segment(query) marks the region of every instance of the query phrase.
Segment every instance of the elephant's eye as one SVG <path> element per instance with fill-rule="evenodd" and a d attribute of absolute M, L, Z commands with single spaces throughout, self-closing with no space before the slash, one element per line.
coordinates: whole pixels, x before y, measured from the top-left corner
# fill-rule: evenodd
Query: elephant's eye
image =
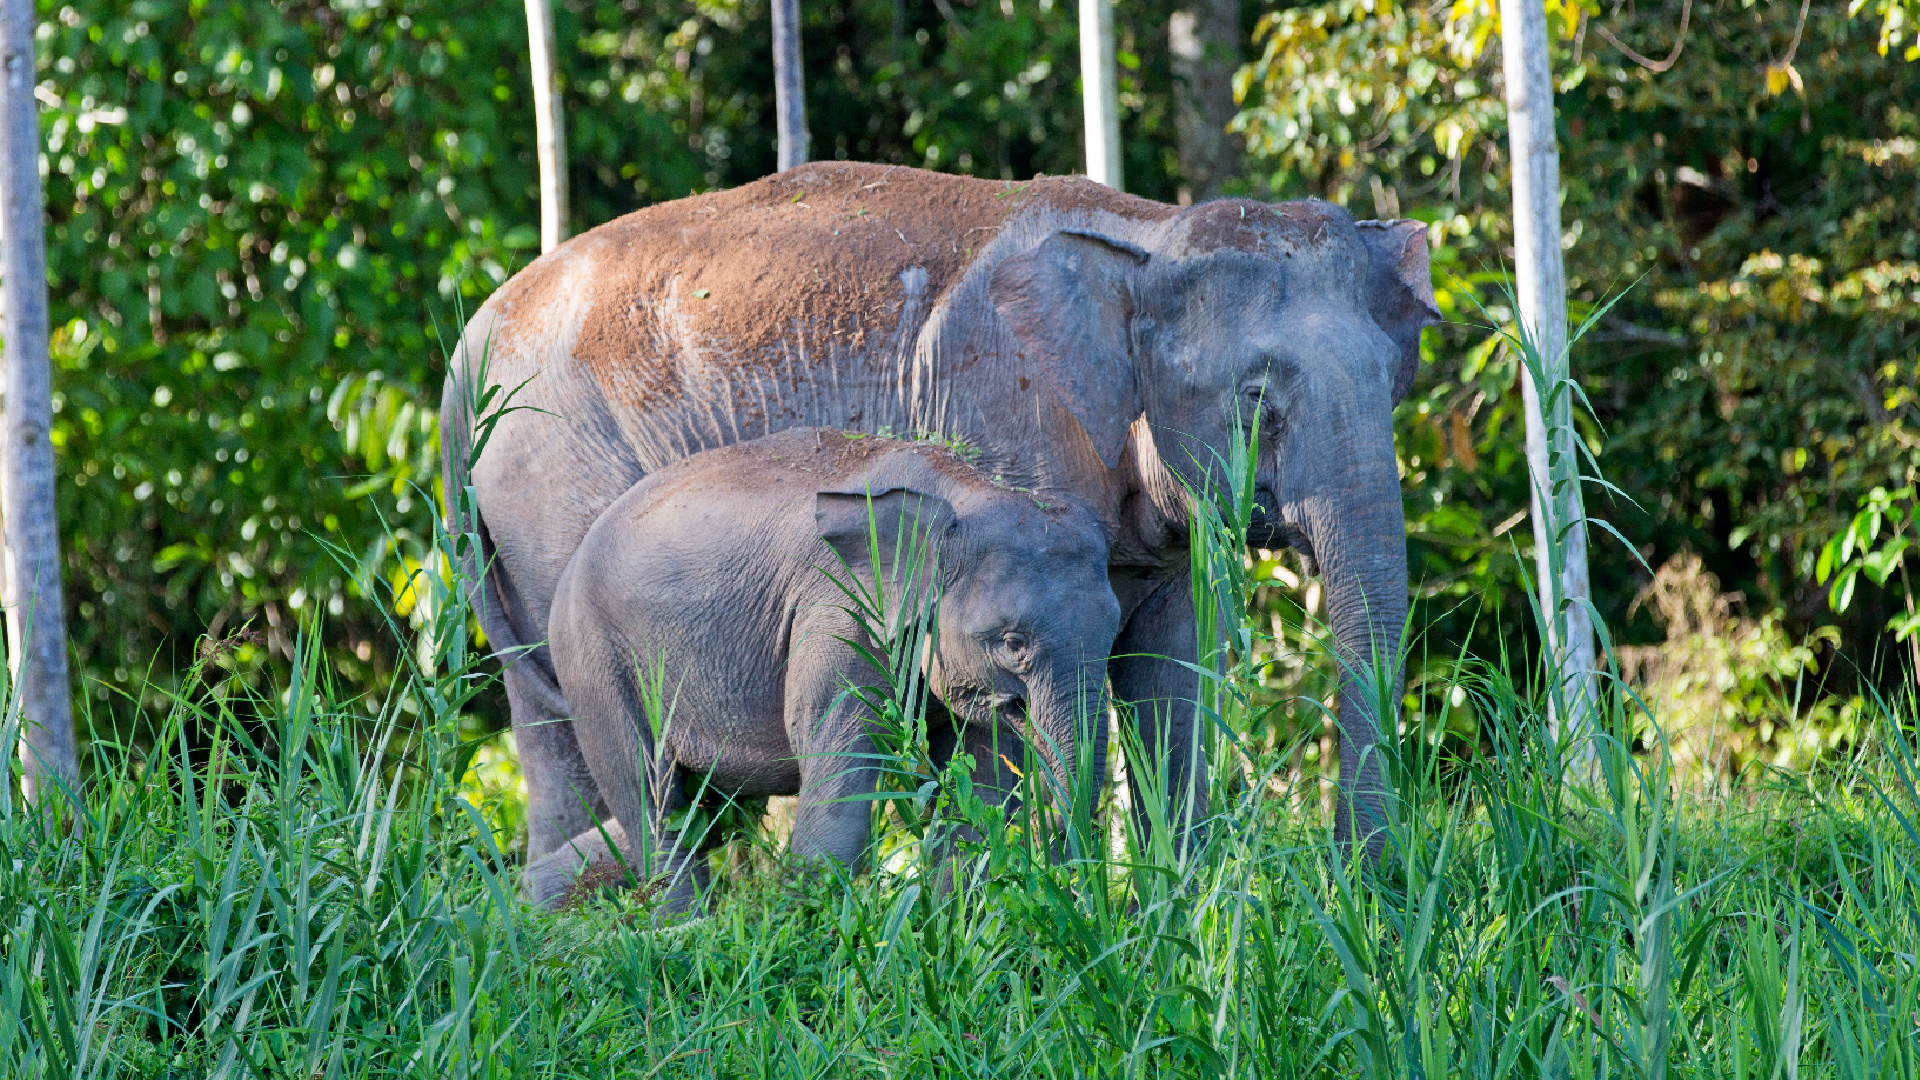
<path fill-rule="evenodd" d="M 1026 654 L 1032 647 L 1032 640 L 1029 635 L 1017 631 L 1005 633 L 1001 636 L 998 643 L 1002 648 L 1011 653 L 1018 655 Z"/>

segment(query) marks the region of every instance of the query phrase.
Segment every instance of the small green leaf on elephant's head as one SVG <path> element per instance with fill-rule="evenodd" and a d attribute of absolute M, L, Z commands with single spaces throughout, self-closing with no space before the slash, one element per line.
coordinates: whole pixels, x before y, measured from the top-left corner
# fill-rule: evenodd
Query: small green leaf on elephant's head
<path fill-rule="evenodd" d="M 695 290 L 692 295 L 697 299 L 704 299 L 708 298 L 710 294 L 710 290 L 704 288 Z"/>

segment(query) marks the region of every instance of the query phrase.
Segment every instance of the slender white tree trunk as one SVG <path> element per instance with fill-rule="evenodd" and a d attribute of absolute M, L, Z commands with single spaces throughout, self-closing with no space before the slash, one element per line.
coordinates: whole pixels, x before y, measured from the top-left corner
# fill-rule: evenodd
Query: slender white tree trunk
<path fill-rule="evenodd" d="M 4 294 L 5 399 L 4 444 L 0 451 L 0 503 L 6 530 L 4 585 L 9 663 L 21 710 L 25 797 L 33 802 L 42 798 L 55 778 L 77 785 L 78 767 L 71 713 L 50 427 L 52 413 L 43 198 L 39 167 L 41 144 L 35 98 L 34 6 L 32 0 L 4 0 L 0 12 L 0 196 L 0 293 Z"/>
<path fill-rule="evenodd" d="M 1112 0 L 1079 0 L 1079 29 L 1086 150 L 1087 176 L 1114 189 L 1123 189 Z"/>
<path fill-rule="evenodd" d="M 541 208 L 541 248 L 543 253 L 552 250 L 565 240 L 569 213 L 566 148 L 561 97 L 556 82 L 556 50 L 551 0 L 525 0 L 529 34 L 531 78 L 536 119 L 536 132 Z"/>
<path fill-rule="evenodd" d="M 1547 23 L 1541 0 L 1501 0 L 1502 46 L 1512 174 L 1518 318 L 1538 346 L 1550 384 L 1568 376 L 1566 292 L 1559 199 L 1559 175 Z M 1590 719 L 1595 665 L 1594 635 L 1588 610 L 1572 601 L 1588 599 L 1587 540 L 1568 394 L 1559 394 L 1543 416 L 1541 390 L 1529 373 L 1522 376 L 1527 414 L 1527 451 L 1533 490 L 1532 512 L 1541 605 L 1547 619 L 1550 648 L 1562 674 L 1563 705 L 1556 709 L 1556 729 L 1562 736 L 1581 734 Z"/>
<path fill-rule="evenodd" d="M 773 42 L 776 100 L 776 119 L 778 139 L 777 164 L 781 171 L 808 161 L 809 138 L 806 124 L 798 0 L 772 0 Z"/>

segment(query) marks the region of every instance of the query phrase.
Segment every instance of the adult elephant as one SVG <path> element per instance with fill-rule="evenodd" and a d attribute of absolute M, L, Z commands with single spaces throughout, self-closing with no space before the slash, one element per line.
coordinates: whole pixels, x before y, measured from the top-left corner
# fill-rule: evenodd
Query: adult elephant
<path fill-rule="evenodd" d="M 1375 747 L 1380 729 L 1362 686 L 1373 658 L 1396 656 L 1407 600 L 1404 528 L 1390 411 L 1412 382 L 1421 328 L 1435 321 L 1424 231 L 1417 222 L 1359 222 L 1329 203 L 1221 200 L 1183 209 L 1122 194 L 1078 176 L 1011 184 L 871 164 L 809 164 L 736 189 L 649 207 L 583 234 L 529 265 L 493 295 L 468 324 L 445 396 L 445 431 L 468 433 L 466 372 L 520 392 L 471 473 L 489 568 L 477 607 L 493 648 L 518 649 L 505 680 L 529 795 L 529 858 L 548 853 L 604 813 L 545 650 L 549 608 L 563 568 L 598 515 L 645 473 L 703 450 L 802 425 L 958 437 L 978 448 L 982 469 L 1017 487 L 1074 493 L 1097 511 L 1109 532 L 1110 578 L 1124 613 L 1109 672 L 1116 700 L 1133 704 L 1148 751 L 1166 762 L 1175 791 L 1205 771 L 1193 748 L 1195 630 L 1187 568 L 1187 495 L 1228 452 L 1237 414 L 1262 426 L 1256 544 L 1300 547 L 1324 577 L 1331 626 L 1349 668 L 1340 701 L 1342 793 L 1336 831 L 1345 840 L 1381 820 L 1385 787 Z"/>

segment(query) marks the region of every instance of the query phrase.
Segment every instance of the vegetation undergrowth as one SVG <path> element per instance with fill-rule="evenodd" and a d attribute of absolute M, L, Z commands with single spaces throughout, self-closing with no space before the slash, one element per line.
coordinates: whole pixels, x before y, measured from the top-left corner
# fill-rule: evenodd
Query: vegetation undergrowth
<path fill-rule="evenodd" d="M 989 833 L 950 892 L 879 870 L 846 887 L 810 888 L 763 856 L 718 875 L 712 916 L 662 931 L 618 896 L 559 916 L 525 910 L 483 808 L 466 803 L 457 784 L 471 752 L 421 684 L 422 722 L 405 732 L 396 707 L 367 751 L 360 716 L 308 681 L 285 687 L 263 730 L 234 723 L 228 687 L 200 672 L 146 752 L 108 748 L 77 833 L 49 838 L 42 811 L 9 799 L 0 812 L 0 1070 L 11 1076 L 757 1076 L 1634 1076 L 1894 1078 L 1920 1076 L 1920 817 L 1911 708 L 1885 711 L 1871 750 L 1825 774 L 1756 776 L 1733 797 L 1692 800 L 1671 784 L 1664 757 L 1603 736 L 1599 783 L 1564 788 L 1554 755 L 1540 753 L 1542 713 L 1497 666 L 1467 664 L 1460 681 L 1497 736 L 1492 755 L 1403 767 L 1403 809 L 1391 855 L 1377 873 L 1349 867 L 1331 846 L 1317 796 L 1279 782 L 1281 759 L 1218 758 L 1207 842 L 1188 851 L 1133 835 L 1121 853 L 1080 845 L 1073 859 L 1048 859 L 1044 847 Z M 211 746 L 183 748 L 178 737 L 189 718 L 210 726 Z"/>
<path fill-rule="evenodd" d="M 613 896 L 555 916 L 525 909 L 487 806 L 470 803 L 461 782 L 478 747 L 458 738 L 460 708 L 487 675 L 466 648 L 457 571 L 438 595 L 409 655 L 419 661 L 374 710 L 331 691 L 309 627 L 292 681 L 264 696 L 204 663 L 189 672 L 169 714 L 140 746 L 103 742 L 75 829 L 54 828 L 55 806 L 0 802 L 0 1072 L 17 1077 L 753 1076 L 1920 1077 L 1920 813 L 1914 703 L 1879 702 L 1872 735 L 1850 759 L 1815 772 L 1752 774 L 1730 794 L 1696 797 L 1674 782 L 1662 741 L 1638 747 L 1624 707 L 1594 739 L 1600 766 L 1589 784 L 1567 786 L 1541 701 L 1501 665 L 1466 659 L 1454 677 L 1490 734 L 1493 752 L 1443 757 L 1416 737 L 1394 755 L 1400 802 L 1382 866 L 1354 867 L 1331 841 L 1315 780 L 1287 781 L 1287 752 L 1254 754 L 1230 736 L 1251 696 L 1245 664 L 1212 665 L 1218 719 L 1204 844 L 1169 843 L 1164 796 L 1146 782 L 1118 847 L 1092 841 L 1086 816 L 1063 823 L 1079 841 L 1052 845 L 1037 827 L 1007 828 L 975 798 L 950 801 L 982 836 L 962 849 L 961 887 L 944 889 L 892 861 L 845 886 L 806 884 L 776 857 L 721 852 L 710 917 L 657 930 L 642 898 Z M 1121 753 L 1143 775 L 1137 742 L 1122 738 Z"/>

